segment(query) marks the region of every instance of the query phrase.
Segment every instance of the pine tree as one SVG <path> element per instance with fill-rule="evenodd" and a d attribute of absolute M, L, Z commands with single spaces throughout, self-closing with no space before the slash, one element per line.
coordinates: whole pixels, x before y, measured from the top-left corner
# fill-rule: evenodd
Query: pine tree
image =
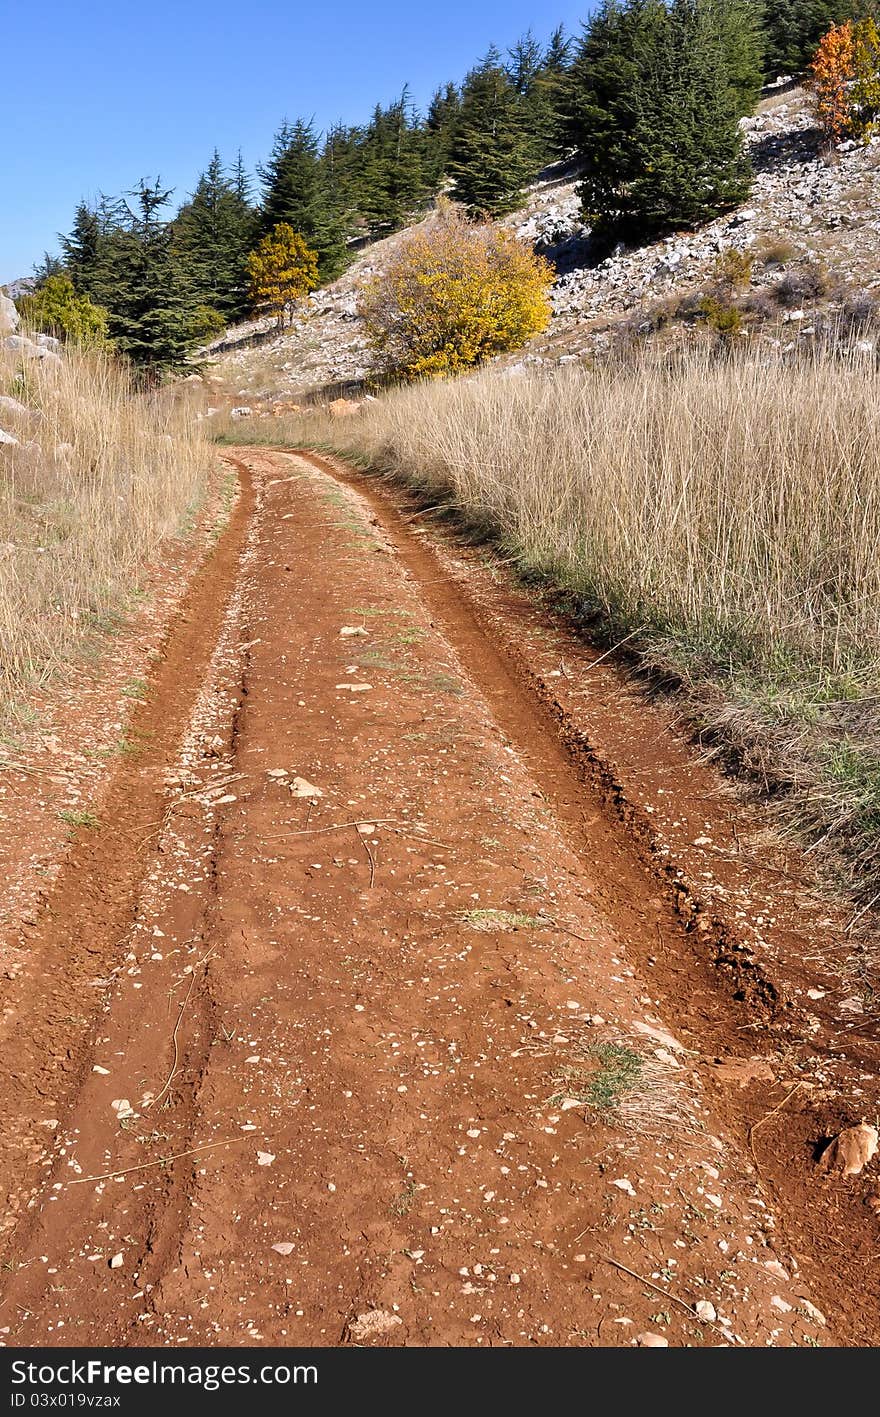
<path fill-rule="evenodd" d="M 149 370 L 180 367 L 184 363 L 194 336 L 193 323 L 194 303 L 175 249 L 173 224 L 161 215 L 172 194 L 159 183 L 142 180 L 132 194 L 134 205 L 124 204 L 124 214 L 118 225 L 106 233 L 101 247 L 108 269 L 102 272 L 101 285 L 108 292 L 109 334 L 117 348 L 139 366 Z"/>
<path fill-rule="evenodd" d="M 760 7 L 755 0 L 716 0 L 716 12 L 714 17 L 723 50 L 726 79 L 736 96 L 738 117 L 742 117 L 752 113 L 759 96 L 763 81 L 765 38 Z"/>
<path fill-rule="evenodd" d="M 447 174 L 452 150 L 461 113 L 461 96 L 456 85 L 450 82 L 435 91 L 428 107 L 424 129 L 424 145 L 423 172 L 427 184 L 434 193 L 438 192 Z"/>
<path fill-rule="evenodd" d="M 181 261 L 196 302 L 217 311 L 228 320 L 243 313 L 247 303 L 247 257 L 256 235 L 256 217 L 248 197 L 248 179 L 240 159 L 232 174 L 228 176 L 216 149 L 208 167 L 201 176 L 190 200 L 181 209 L 175 221 L 175 234 Z"/>
<path fill-rule="evenodd" d="M 320 157 L 321 179 L 324 189 L 331 194 L 340 223 L 346 231 L 352 229 L 355 223 L 358 203 L 359 174 L 361 166 L 361 144 L 363 140 L 362 130 L 339 123 L 331 126 L 326 135 Z"/>
<path fill-rule="evenodd" d="M 762 0 L 762 25 L 764 36 L 764 61 L 765 79 L 771 80 L 783 74 L 796 74 L 804 70 L 810 62 L 823 35 L 834 25 L 852 16 L 854 7 L 850 0 Z"/>
<path fill-rule="evenodd" d="M 534 156 L 524 124 L 518 96 L 497 50 L 493 48 L 475 69 L 466 76 L 462 91 L 462 104 L 451 152 L 449 167 L 454 183 L 451 195 L 475 214 L 500 215 L 516 208 L 522 201 L 522 186 L 534 172 Z"/>
<path fill-rule="evenodd" d="M 89 295 L 94 295 L 93 287 L 98 274 L 102 256 L 102 242 L 106 233 L 105 224 L 98 209 L 90 206 L 83 201 L 76 206 L 72 228 L 70 234 L 59 236 L 65 267 L 69 273 L 78 292 Z"/>
<path fill-rule="evenodd" d="M 535 172 L 554 161 L 560 151 L 560 134 L 558 130 L 558 106 L 568 47 L 562 28 L 555 30 L 546 52 L 530 30 L 508 52 L 507 74 L 520 101 L 520 121 L 527 138 L 531 163 Z"/>
<path fill-rule="evenodd" d="M 570 132 L 582 154 L 584 176 L 580 190 L 584 213 L 601 237 L 627 240 L 644 239 L 668 231 L 696 226 L 743 200 L 750 187 L 750 170 L 743 153 L 738 121 L 742 99 L 731 78 L 717 0 L 629 0 L 622 5 L 611 1 L 590 21 L 573 67 L 570 90 Z"/>
<path fill-rule="evenodd" d="M 264 235 L 280 224 L 287 224 L 304 237 L 310 247 L 317 253 L 321 283 L 335 279 L 347 262 L 346 227 L 344 215 L 327 181 L 327 170 L 320 162 L 319 145 L 312 124 L 298 119 L 293 125 L 284 123 L 276 136 L 268 163 L 258 170 L 265 191 L 259 221 Z"/>
<path fill-rule="evenodd" d="M 566 156 L 567 148 L 564 120 L 567 89 L 567 80 L 571 59 L 572 42 L 566 35 L 563 27 L 559 26 L 553 33 L 543 57 L 541 67 L 536 78 L 530 120 L 538 136 L 541 147 L 540 165 L 557 161 Z"/>
<path fill-rule="evenodd" d="M 425 202 L 427 190 L 422 170 L 423 138 L 421 126 L 411 103 L 406 85 L 400 97 L 386 109 L 377 106 L 360 142 L 360 171 L 357 183 L 357 202 L 359 211 L 374 236 L 396 229 Z"/>
<path fill-rule="evenodd" d="M 53 253 L 45 251 L 41 260 L 34 265 L 33 269 L 35 288 L 38 288 L 51 278 L 68 274 L 64 262 L 60 257 Z"/>

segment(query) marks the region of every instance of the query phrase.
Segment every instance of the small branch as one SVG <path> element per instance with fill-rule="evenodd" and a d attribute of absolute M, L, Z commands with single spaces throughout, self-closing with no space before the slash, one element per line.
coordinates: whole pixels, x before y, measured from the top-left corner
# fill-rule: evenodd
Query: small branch
<path fill-rule="evenodd" d="M 249 1136 L 241 1136 L 203 1145 L 175 1154 L 157 1159 L 153 1161 L 136 1165 L 91 1176 L 76 1178 L 66 1184 L 75 1185 L 101 1181 L 168 1164 L 180 1159 L 195 1155 L 208 1150 L 248 1140 Z"/>
<path fill-rule="evenodd" d="M 794 1095 L 804 1086 L 803 1080 L 797 1082 L 791 1090 L 779 1104 L 756 1122 L 750 1126 L 747 1135 L 749 1147 L 760 1176 L 760 1167 L 753 1143 L 753 1138 L 756 1131 L 776 1115 L 781 1112 Z"/>
<path fill-rule="evenodd" d="M 624 637 L 596 659 L 590 662 L 583 671 L 584 675 L 590 672 L 591 670 L 614 654 L 620 647 L 636 636 L 644 631 L 648 627 L 643 625 L 639 627 Z"/>
<path fill-rule="evenodd" d="M 363 835 L 355 828 L 359 839 L 367 854 L 370 866 L 370 873 L 369 888 L 372 889 L 374 885 L 375 875 L 375 859 L 367 838 Z"/>

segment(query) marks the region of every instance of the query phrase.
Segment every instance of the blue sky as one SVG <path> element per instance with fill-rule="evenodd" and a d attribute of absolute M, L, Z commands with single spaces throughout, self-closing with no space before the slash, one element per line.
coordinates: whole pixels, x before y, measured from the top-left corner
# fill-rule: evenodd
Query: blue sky
<path fill-rule="evenodd" d="M 320 128 L 336 120 L 355 122 L 367 116 L 376 101 L 389 101 L 408 80 L 416 102 L 423 105 L 438 82 L 459 78 L 493 41 L 505 48 L 530 26 L 544 40 L 559 22 L 575 33 L 592 0 L 447 0 L 429 5 L 415 0 L 336 0 L 331 4 L 282 3 L 272 0 L 155 0 L 139 6 L 129 0 L 21 1 L 7 8 L 2 28 L 3 74 L 0 101 L 3 164 L 0 221 L 0 283 L 28 273 L 45 249 L 56 249 L 56 232 L 66 230 L 78 199 L 129 190 L 141 176 L 159 176 L 182 197 L 191 187 L 216 145 L 230 159 L 240 147 L 250 168 L 265 156 L 282 117 L 313 116 Z"/>

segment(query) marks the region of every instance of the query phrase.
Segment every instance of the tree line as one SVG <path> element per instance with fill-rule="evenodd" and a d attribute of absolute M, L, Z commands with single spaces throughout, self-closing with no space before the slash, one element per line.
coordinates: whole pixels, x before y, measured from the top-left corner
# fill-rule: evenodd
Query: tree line
<path fill-rule="evenodd" d="M 126 197 L 79 204 L 58 256 L 45 257 L 27 313 L 65 334 L 92 328 L 139 366 L 178 368 L 195 347 L 253 309 L 266 269 L 256 281 L 255 249 L 269 250 L 279 228 L 290 228 L 315 261 L 314 283 L 324 284 L 342 273 L 358 240 L 375 239 L 402 227 L 445 192 L 473 217 L 498 217 L 521 205 L 524 187 L 550 164 L 572 159 L 580 168 L 582 209 L 598 240 L 638 240 L 703 222 L 746 197 L 751 177 L 738 125 L 769 77 L 806 68 L 828 28 L 870 12 L 876 0 L 606 0 L 574 39 L 558 27 L 545 44 L 529 32 L 505 53 L 493 48 L 458 82 L 440 85 L 422 114 L 407 89 L 359 125 L 336 124 L 320 134 L 309 120 L 284 121 L 253 181 L 240 157 L 229 166 L 215 151 L 190 197 L 169 216 L 172 194 L 158 181 L 143 179 Z M 77 304 L 66 327 L 64 302 Z"/>

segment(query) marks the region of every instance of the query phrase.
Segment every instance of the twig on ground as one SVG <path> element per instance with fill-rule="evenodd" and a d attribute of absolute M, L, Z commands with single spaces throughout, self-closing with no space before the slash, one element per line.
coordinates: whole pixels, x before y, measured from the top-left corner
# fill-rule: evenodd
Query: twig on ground
<path fill-rule="evenodd" d="M 173 1060 L 171 1069 L 165 1082 L 159 1093 L 147 1103 L 144 1104 L 144 1111 L 159 1103 L 168 1091 L 176 1074 L 179 1057 L 179 1051 L 177 1036 L 180 1024 L 193 992 L 196 978 L 196 970 L 206 965 L 216 947 L 212 948 L 193 968 L 187 992 L 179 1007 L 178 1016 L 172 1034 Z"/>
<path fill-rule="evenodd" d="M 693 1305 L 683 1300 L 669 1290 L 663 1288 L 609 1256 L 605 1255 L 600 1257 L 614 1267 L 680 1307 L 693 1319 L 702 1325 L 711 1329 L 728 1341 L 742 1342 L 731 1333 L 719 1328 L 713 1323 L 701 1319 Z"/>
<path fill-rule="evenodd" d="M 648 627 L 643 625 L 639 627 L 624 637 L 596 659 L 590 662 L 583 671 L 584 674 L 588 674 L 591 670 L 614 654 L 621 646 L 636 636 L 644 631 Z"/>
<path fill-rule="evenodd" d="M 374 856 L 366 837 L 359 832 L 356 827 L 355 829 L 359 839 L 365 850 L 368 857 L 370 868 L 370 873 L 369 888 L 372 889 L 374 885 L 376 866 Z"/>
<path fill-rule="evenodd" d="M 845 928 L 845 934 L 850 935 L 857 922 L 870 911 L 880 898 L 880 892 L 877 892 L 869 902 L 852 917 Z"/>
<path fill-rule="evenodd" d="M 148 1162 L 95 1175 L 75 1178 L 67 1183 L 69 1186 L 101 1181 L 159 1166 L 169 1164 L 174 1161 L 198 1154 L 204 1151 L 253 1139 L 248 1135 L 242 1136 L 206 1144 Z"/>
<path fill-rule="evenodd" d="M 804 1086 L 804 1082 L 800 1079 L 785 1097 L 782 1102 L 749 1127 L 747 1138 L 750 1150 L 760 1175 L 760 1165 L 754 1148 L 753 1139 L 755 1132 L 767 1122 L 784 1109 L 793 1096 Z"/>

